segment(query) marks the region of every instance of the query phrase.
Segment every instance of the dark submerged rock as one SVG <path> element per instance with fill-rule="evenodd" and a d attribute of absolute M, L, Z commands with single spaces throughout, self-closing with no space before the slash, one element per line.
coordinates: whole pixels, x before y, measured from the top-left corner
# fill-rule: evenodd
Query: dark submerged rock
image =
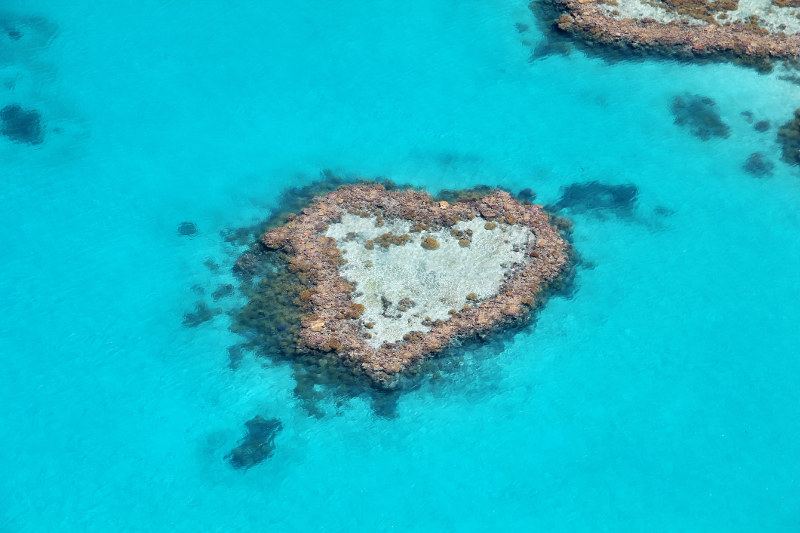
<path fill-rule="evenodd" d="M 35 145 L 41 144 L 43 141 L 44 129 L 42 124 L 41 115 L 37 110 L 26 110 L 17 104 L 11 104 L 6 106 L 0 110 L 0 121 L 2 121 L 2 126 L 0 126 L 0 133 L 14 142 Z"/>
<path fill-rule="evenodd" d="M 281 422 L 278 418 L 266 419 L 258 415 L 245 423 L 248 433 L 240 442 L 238 446 L 232 449 L 225 457 L 235 469 L 248 469 L 273 455 L 275 449 L 274 440 L 283 427 Z"/>
<path fill-rule="evenodd" d="M 674 124 L 687 127 L 693 135 L 705 141 L 715 137 L 728 138 L 730 131 L 728 125 L 723 122 L 716 107 L 716 103 L 710 98 L 694 94 L 688 94 L 674 97 L 671 108 L 674 118 Z"/>
<path fill-rule="evenodd" d="M 180 236 L 193 236 L 198 232 L 197 227 L 195 223 L 191 222 L 182 222 L 178 227 L 177 231 Z"/>
<path fill-rule="evenodd" d="M 761 178 L 771 176 L 774 168 L 774 163 L 767 159 L 765 159 L 761 153 L 756 152 L 750 155 L 743 166 L 744 170 L 756 177 Z"/>
<path fill-rule="evenodd" d="M 183 325 L 186 327 L 195 327 L 214 318 L 214 317 L 222 312 L 222 310 L 218 308 L 214 309 L 209 308 L 206 303 L 202 301 L 198 301 L 195 305 L 195 311 L 191 312 L 185 313 L 183 319 Z"/>
<path fill-rule="evenodd" d="M 562 188 L 562 194 L 558 202 L 553 206 L 555 210 L 568 209 L 576 213 L 582 213 L 595 210 L 612 211 L 619 215 L 630 215 L 635 207 L 639 189 L 633 184 L 610 185 L 596 181 L 582 183 L 574 183 Z"/>

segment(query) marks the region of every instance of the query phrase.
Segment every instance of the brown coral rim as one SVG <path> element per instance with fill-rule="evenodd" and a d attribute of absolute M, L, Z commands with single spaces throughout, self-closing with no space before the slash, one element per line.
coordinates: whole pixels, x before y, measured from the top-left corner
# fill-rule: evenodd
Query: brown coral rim
<path fill-rule="evenodd" d="M 736 57 L 766 59 L 788 59 L 800 56 L 800 34 L 771 33 L 752 24 L 732 24 L 728 25 L 706 24 L 690 24 L 686 22 L 663 23 L 650 18 L 614 18 L 603 13 L 597 8 L 604 0 L 554 0 L 557 6 L 567 12 L 555 21 L 559 29 L 573 34 L 586 41 L 608 45 L 626 45 L 631 47 L 703 57 L 732 54 Z"/>
<path fill-rule="evenodd" d="M 413 190 L 388 190 L 377 184 L 344 186 L 315 200 L 297 215 L 291 215 L 286 225 L 269 231 L 263 235 L 262 242 L 268 249 L 281 249 L 291 257 L 289 268 L 301 274 L 309 288 L 309 296 L 304 304 L 298 341 L 299 349 L 334 352 L 351 368 L 368 376 L 378 386 L 392 386 L 402 371 L 449 346 L 456 339 L 487 331 L 503 323 L 526 316 L 539 302 L 542 290 L 567 271 L 570 246 L 551 223 L 549 216 L 540 205 L 522 204 L 503 191 L 496 191 L 479 198 L 462 199 L 455 203 L 437 202 L 427 193 Z M 447 321 L 436 321 L 427 333 L 415 331 L 405 336 L 402 341 L 384 344 L 376 349 L 365 342 L 369 326 L 359 319 L 361 309 L 351 299 L 352 286 L 340 275 L 339 267 L 344 261 L 335 239 L 323 235 L 330 224 L 339 222 L 346 212 L 374 215 L 380 218 L 399 218 L 430 226 L 451 227 L 460 220 L 468 220 L 478 216 L 490 221 L 526 225 L 535 234 L 535 243 L 526 251 L 526 261 L 514 269 L 494 297 L 456 312 Z"/>

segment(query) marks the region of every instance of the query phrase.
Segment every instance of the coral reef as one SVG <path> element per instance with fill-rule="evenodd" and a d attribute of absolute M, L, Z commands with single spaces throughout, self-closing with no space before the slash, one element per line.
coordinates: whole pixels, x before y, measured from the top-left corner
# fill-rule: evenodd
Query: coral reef
<path fill-rule="evenodd" d="M 288 216 L 286 225 L 266 232 L 262 239 L 264 253 L 281 254 L 288 273 L 301 282 L 294 290 L 299 320 L 281 322 L 283 330 L 299 327 L 295 348 L 298 353 L 313 354 L 320 361 L 337 359 L 355 373 L 365 375 L 375 386 L 392 388 L 398 384 L 400 373 L 434 353 L 440 352 L 457 339 L 488 331 L 505 323 L 523 319 L 540 304 L 540 292 L 561 277 L 569 268 L 569 245 L 551 224 L 549 216 L 538 206 L 521 204 L 504 191 L 478 192 L 448 195 L 452 202 L 445 200 L 435 201 L 424 192 L 389 190 L 382 185 L 365 184 L 342 187 L 316 200 L 296 215 Z M 479 219 L 504 224 L 518 225 L 535 235 L 524 255 L 526 260 L 508 275 L 497 294 L 479 303 L 454 312 L 448 319 L 436 321 L 428 332 L 411 331 L 400 341 L 383 343 L 378 349 L 368 343 L 368 332 L 352 299 L 355 287 L 341 276 L 339 269 L 345 262 L 334 238 L 322 235 L 328 226 L 341 220 L 346 213 L 365 213 L 388 220 L 402 220 L 449 229 L 461 220 Z M 264 290 L 253 293 L 244 313 L 265 320 L 261 309 L 269 306 L 254 300 L 264 297 Z"/>
<path fill-rule="evenodd" d="M 553 210 L 567 209 L 574 213 L 584 213 L 595 210 L 610 211 L 620 216 L 630 216 L 635 208 L 639 189 L 633 184 L 612 185 L 594 181 L 582 183 L 574 183 L 562 188 L 560 199 L 552 206 Z"/>
<path fill-rule="evenodd" d="M 800 34 L 784 33 L 785 26 L 776 22 L 764 27 L 758 16 L 736 12 L 740 18 L 730 21 L 727 12 L 739 7 L 736 0 L 720 0 L 708 2 L 701 0 L 640 0 L 638 9 L 633 7 L 623 15 L 617 5 L 617 0 L 547 0 L 558 14 L 550 19 L 558 29 L 576 37 L 591 46 L 597 45 L 609 55 L 617 54 L 621 57 L 632 57 L 653 54 L 676 59 L 716 59 L 731 60 L 766 71 L 772 70 L 774 60 L 791 60 L 800 56 Z"/>
<path fill-rule="evenodd" d="M 671 110 L 674 117 L 674 124 L 687 127 L 693 135 L 705 141 L 715 137 L 727 138 L 730 133 L 730 129 L 722 120 L 716 107 L 716 103 L 710 98 L 695 94 L 675 95 L 671 106 Z"/>
<path fill-rule="evenodd" d="M 310 301 L 318 296 L 310 286 L 314 281 L 290 264 L 290 255 L 281 250 L 267 249 L 260 238 L 266 231 L 289 224 L 296 216 L 290 211 L 301 212 L 316 202 L 315 198 L 326 195 L 344 185 L 377 183 L 361 181 L 358 177 L 343 178 L 326 169 L 318 181 L 284 191 L 267 219 L 242 228 L 231 228 L 221 232 L 221 238 L 239 254 L 233 269 L 239 282 L 238 289 L 246 302 L 244 307 L 231 309 L 231 330 L 243 336 L 243 341 L 228 348 L 229 366 L 233 371 L 238 368 L 246 352 L 264 358 L 272 364 L 289 365 L 296 383 L 293 393 L 299 404 L 310 416 L 323 417 L 343 409 L 351 399 L 358 397 L 368 401 L 377 416 L 390 418 L 396 415 L 397 402 L 404 389 L 419 386 L 421 381 L 444 384 L 443 377 L 457 371 L 462 361 L 483 345 L 501 343 L 512 338 L 518 329 L 529 327 L 535 310 L 553 293 L 568 297 L 578 287 L 572 282 L 578 261 L 569 246 L 569 258 L 561 277 L 541 285 L 530 312 L 502 323 L 502 328 L 488 328 L 456 338 L 435 357 L 420 360 L 419 364 L 405 370 L 392 389 L 377 383 L 352 361 L 346 360 L 334 349 L 328 352 L 307 346 L 300 337 L 301 319 L 310 312 Z M 436 220 L 415 220 L 402 230 L 393 229 L 393 219 L 385 218 L 382 226 L 375 227 L 378 218 L 363 210 L 364 227 L 373 227 L 375 239 L 388 232 L 397 235 L 409 234 L 416 245 L 422 236 L 436 230 Z M 435 202 L 475 199 L 500 191 L 497 187 L 481 186 L 467 191 L 444 191 L 435 197 Z M 426 251 L 420 245 L 382 248 L 373 241 L 374 251 L 364 253 L 383 255 L 416 253 L 432 259 L 448 255 Z M 388 303 L 386 314 L 410 317 L 421 312 L 420 302 L 399 297 Z M 442 227 L 441 243 L 456 238 L 456 249 L 466 252 L 470 247 L 461 248 L 460 240 L 473 238 L 467 231 L 455 225 L 448 228 Z M 349 230 L 340 235 L 337 246 L 365 245 L 363 233 L 358 240 Z M 532 190 L 528 189 L 517 192 L 506 191 L 525 206 L 536 197 Z M 378 180 L 386 191 L 413 192 L 415 187 Z M 563 232 L 571 232 L 571 223 L 563 217 L 553 217 L 549 220 Z M 356 320 L 363 323 L 363 335 L 375 331 L 376 324 L 362 314 Z M 358 261 L 349 252 L 341 257 L 340 267 L 354 267 Z M 486 299 L 468 300 L 469 290 L 460 295 L 464 303 L 474 307 Z M 426 331 L 439 322 L 422 315 L 422 330 Z M 372 259 L 361 264 L 364 269 L 380 268 L 381 262 Z M 367 288 L 356 283 L 352 297 Z M 357 307 L 343 310 L 349 317 L 358 313 Z M 505 222 L 498 219 L 494 225 L 501 228 Z M 358 208 L 347 211 L 355 214 Z"/>
<path fill-rule="evenodd" d="M 795 111 L 794 116 L 791 120 L 780 127 L 777 134 L 777 139 L 782 149 L 782 160 L 793 165 L 800 163 L 800 108 Z"/>
<path fill-rule="evenodd" d="M 0 127 L 0 134 L 7 137 L 14 142 L 35 145 L 43 143 L 44 139 L 44 129 L 41 118 L 41 114 L 35 110 L 26 110 L 17 104 L 10 104 L 0 110 L 0 120 L 2 124 Z"/>
<path fill-rule="evenodd" d="M 245 423 L 247 430 L 247 435 L 225 457 L 235 469 L 248 469 L 258 464 L 273 455 L 275 449 L 274 440 L 283 427 L 281 421 L 275 418 L 266 419 L 258 415 Z"/>
<path fill-rule="evenodd" d="M 754 176 L 760 178 L 771 176 L 775 165 L 772 161 L 765 159 L 761 153 L 756 152 L 750 155 L 743 166 L 744 170 Z"/>

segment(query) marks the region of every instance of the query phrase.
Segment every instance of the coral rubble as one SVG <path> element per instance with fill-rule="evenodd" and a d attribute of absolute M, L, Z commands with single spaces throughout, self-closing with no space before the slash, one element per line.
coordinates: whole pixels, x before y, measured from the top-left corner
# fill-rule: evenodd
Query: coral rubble
<path fill-rule="evenodd" d="M 242 331 L 259 331 L 262 340 L 274 343 L 273 333 L 279 335 L 284 351 L 294 351 L 327 366 L 336 362 L 381 388 L 394 388 L 403 372 L 460 340 L 485 333 L 497 327 L 518 322 L 542 303 L 542 291 L 560 282 L 569 267 L 570 248 L 541 206 L 519 202 L 505 191 L 489 190 L 461 195 L 452 192 L 448 200 L 434 200 L 428 193 L 412 190 L 392 190 L 378 184 L 346 185 L 317 198 L 296 214 L 287 216 L 285 225 L 268 230 L 261 239 L 261 246 L 243 255 L 236 264 L 240 278 L 268 273 L 246 293 L 250 300 L 234 324 Z M 458 284 L 472 268 L 475 287 Z M 280 298 L 292 305 L 274 306 L 272 300 Z M 268 256 L 272 267 L 259 267 Z M 248 327 L 247 320 L 258 322 L 256 328 Z"/>

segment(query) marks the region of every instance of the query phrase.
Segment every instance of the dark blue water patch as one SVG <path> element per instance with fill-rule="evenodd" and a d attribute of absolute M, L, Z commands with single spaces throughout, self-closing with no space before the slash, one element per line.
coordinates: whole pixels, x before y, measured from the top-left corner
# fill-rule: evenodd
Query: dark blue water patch
<path fill-rule="evenodd" d="M 713 137 L 727 138 L 730 134 L 730 128 L 722 119 L 713 99 L 702 95 L 685 93 L 687 94 L 674 96 L 671 106 L 671 111 L 674 118 L 674 124 L 688 128 L 691 134 L 705 141 L 709 140 Z"/>
<path fill-rule="evenodd" d="M 248 469 L 260 463 L 273 455 L 275 448 L 274 440 L 283 427 L 282 422 L 276 418 L 267 419 L 258 415 L 245 423 L 247 433 L 237 446 L 230 451 L 225 457 L 234 469 Z"/>
<path fill-rule="evenodd" d="M 771 176 L 773 172 L 775 165 L 773 162 L 766 158 L 760 152 L 755 152 L 749 156 L 743 165 L 743 169 L 754 177 L 763 178 Z"/>
<path fill-rule="evenodd" d="M 609 213 L 619 217 L 631 217 L 634 213 L 636 206 L 638 194 L 638 187 L 633 184 L 612 185 L 596 181 L 574 183 L 561 188 L 561 196 L 557 202 L 551 206 L 547 206 L 547 210 L 554 211 L 568 210 L 572 213 L 579 214 L 592 212 L 599 213 Z"/>
<path fill-rule="evenodd" d="M 0 110 L 0 133 L 12 141 L 16 143 L 36 145 L 42 144 L 44 140 L 44 127 L 41 114 L 39 111 L 31 109 L 24 109 L 18 104 L 9 104 Z"/>
<path fill-rule="evenodd" d="M 216 316 L 222 313 L 222 309 L 218 308 L 211 308 L 203 301 L 197 301 L 195 304 L 195 311 L 185 313 L 183 317 L 183 325 L 186 327 L 196 327 L 211 320 Z"/>

